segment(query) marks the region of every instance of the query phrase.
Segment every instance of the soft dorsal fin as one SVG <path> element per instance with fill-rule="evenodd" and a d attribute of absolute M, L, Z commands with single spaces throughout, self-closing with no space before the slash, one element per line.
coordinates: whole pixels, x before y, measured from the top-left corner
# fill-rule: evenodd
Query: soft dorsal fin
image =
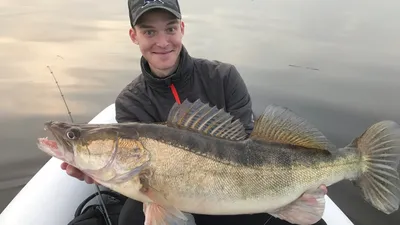
<path fill-rule="evenodd" d="M 336 147 L 316 128 L 312 124 L 308 123 L 305 119 L 300 117 L 287 108 L 272 104 L 266 107 L 266 108 L 262 115 L 257 119 L 252 133 L 250 136 L 251 139 L 257 139 L 266 141 L 300 146 L 308 148 L 326 150 L 331 152 L 336 150 Z"/>
<path fill-rule="evenodd" d="M 197 132 L 216 137 L 232 140 L 244 140 L 248 136 L 242 123 L 238 120 L 232 120 L 233 116 L 221 109 L 219 109 L 215 106 L 211 107 L 207 104 L 205 104 L 198 100 L 192 103 L 186 100 L 181 104 L 174 104 L 169 113 L 167 121 L 167 125 L 173 127 L 177 127 L 182 129 L 186 129 Z"/>

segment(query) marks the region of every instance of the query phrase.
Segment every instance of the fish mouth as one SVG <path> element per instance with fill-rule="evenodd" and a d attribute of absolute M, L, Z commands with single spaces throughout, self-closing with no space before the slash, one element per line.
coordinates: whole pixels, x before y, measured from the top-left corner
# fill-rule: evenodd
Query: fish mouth
<path fill-rule="evenodd" d="M 44 130 L 50 131 L 55 140 L 48 139 L 48 137 L 42 138 L 37 138 L 37 144 L 39 148 L 46 153 L 54 157 L 67 162 L 70 157 L 66 157 L 69 155 L 73 156 L 73 147 L 71 143 L 67 141 L 63 138 L 65 131 L 70 127 L 65 123 L 49 121 L 44 124 Z"/>
<path fill-rule="evenodd" d="M 58 144 L 57 142 L 53 140 L 49 140 L 48 137 L 44 137 L 46 138 L 38 138 L 37 144 L 40 149 L 42 150 L 46 153 L 54 157 L 59 159 L 64 160 L 64 155 L 60 149 L 58 148 Z"/>

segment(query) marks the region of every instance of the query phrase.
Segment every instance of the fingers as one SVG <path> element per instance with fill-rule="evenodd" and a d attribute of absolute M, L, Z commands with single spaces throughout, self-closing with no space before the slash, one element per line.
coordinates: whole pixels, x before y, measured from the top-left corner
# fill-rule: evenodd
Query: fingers
<path fill-rule="evenodd" d="M 66 170 L 67 174 L 80 180 L 83 180 L 84 179 L 84 175 L 83 172 L 82 172 L 76 168 L 70 165 L 69 164 L 66 168 Z"/>
<path fill-rule="evenodd" d="M 91 184 L 96 183 L 92 178 L 86 175 L 84 175 L 84 179 L 86 183 Z"/>
<path fill-rule="evenodd" d="M 66 167 L 69 165 L 65 162 L 62 162 L 61 167 L 61 169 L 66 170 Z"/>
<path fill-rule="evenodd" d="M 323 190 L 326 195 L 328 191 L 326 185 L 321 185 L 319 188 Z"/>
<path fill-rule="evenodd" d="M 300 196 L 300 198 L 301 200 L 310 204 L 316 204 L 317 202 L 317 198 L 319 198 L 322 194 L 325 195 L 327 194 L 327 189 L 326 185 L 320 185 L 317 189 L 312 191 L 310 190 L 307 191 Z M 323 193 L 320 192 L 322 191 Z"/>

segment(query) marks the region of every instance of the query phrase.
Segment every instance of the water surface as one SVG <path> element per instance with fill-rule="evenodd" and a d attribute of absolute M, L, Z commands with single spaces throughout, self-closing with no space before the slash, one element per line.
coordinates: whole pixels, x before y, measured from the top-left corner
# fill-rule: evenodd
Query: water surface
<path fill-rule="evenodd" d="M 191 55 L 228 62 L 235 65 L 243 77 L 253 98 L 254 110 L 259 114 L 267 104 L 274 103 L 286 106 L 312 122 L 338 146 L 346 145 L 373 123 L 383 119 L 392 119 L 400 122 L 400 104 L 397 98 L 400 93 L 400 41 L 400 2 L 386 0 L 384 4 L 377 1 L 318 1 L 314 0 L 298 1 L 294 0 L 198 1 L 186 0 L 181 2 L 186 27 L 184 43 Z M 0 112 L 0 142 L 2 146 L 0 161 L 0 210 L 4 208 L 20 189 L 40 168 L 49 158 L 36 148 L 35 138 L 44 135 L 42 125 L 45 120 L 69 120 L 64 104 L 47 66 L 51 67 L 63 91 L 75 121 L 87 122 L 103 108 L 114 102 L 116 96 L 124 86 L 139 74 L 140 51 L 128 38 L 129 23 L 126 2 L 75 0 L 66 1 L 50 0 L 23 1 L 19 0 L 1 0 L 0 5 L 0 100 L 2 104 Z M 344 181 L 329 188 L 329 195 L 355 223 L 364 225 L 393 224 L 400 219 L 400 211 L 388 216 L 377 211 L 362 200 L 357 189 L 350 182 Z"/>

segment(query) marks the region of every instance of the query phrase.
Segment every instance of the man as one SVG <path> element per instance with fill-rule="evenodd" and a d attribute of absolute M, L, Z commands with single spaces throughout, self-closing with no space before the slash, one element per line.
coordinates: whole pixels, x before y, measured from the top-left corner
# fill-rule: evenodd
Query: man
<path fill-rule="evenodd" d="M 193 101 L 200 99 L 220 108 L 224 108 L 243 123 L 249 134 L 253 127 L 253 117 L 251 100 L 245 84 L 234 66 L 226 63 L 191 57 L 182 43 L 185 27 L 184 23 L 181 19 L 179 3 L 175 0 L 128 0 L 128 4 L 131 27 L 129 34 L 132 42 L 138 45 L 142 55 L 140 64 L 142 73 L 122 90 L 115 102 L 116 110 L 116 120 L 120 123 L 132 121 L 149 122 L 161 122 L 166 120 L 169 111 L 175 102 L 179 103 L 186 99 Z M 196 225 L 229 224 L 263 224 L 270 219 L 269 224 L 290 224 L 274 218 L 267 214 L 257 214 L 255 215 L 220 216 L 194 215 Z M 143 203 L 128 198 L 120 215 L 119 225 L 144 225 Z M 92 179 L 76 169 L 64 163 L 62 167 L 69 175 L 93 184 Z"/>

